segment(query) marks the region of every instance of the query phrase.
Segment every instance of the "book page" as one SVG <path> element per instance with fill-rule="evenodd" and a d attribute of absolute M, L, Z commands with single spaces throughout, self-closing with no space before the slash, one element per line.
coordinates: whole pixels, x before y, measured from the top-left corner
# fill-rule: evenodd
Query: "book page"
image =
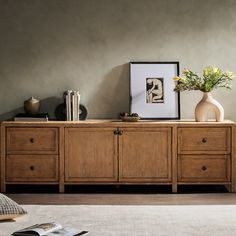
<path fill-rule="evenodd" d="M 82 235 L 87 233 L 89 231 L 82 231 L 74 228 L 68 227 L 64 227 L 64 228 L 57 230 L 46 235 L 49 236 L 69 236 Z"/>
<path fill-rule="evenodd" d="M 54 222 L 49 222 L 51 223 L 46 223 L 38 224 L 22 229 L 13 233 L 13 235 L 22 235 L 22 233 L 26 233 L 30 235 L 37 235 L 37 234 L 41 236 L 57 230 L 62 228 L 63 227 L 59 224 Z"/>

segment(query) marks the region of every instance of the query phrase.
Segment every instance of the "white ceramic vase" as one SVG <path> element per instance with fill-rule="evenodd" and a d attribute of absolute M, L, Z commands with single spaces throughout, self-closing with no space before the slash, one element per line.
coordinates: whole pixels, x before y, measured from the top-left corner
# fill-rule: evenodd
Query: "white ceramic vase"
<path fill-rule="evenodd" d="M 195 109 L 195 118 L 197 122 L 203 122 L 208 121 L 208 115 L 209 111 L 213 111 L 215 114 L 215 118 L 217 122 L 220 122 L 224 120 L 224 110 L 221 104 L 213 98 L 210 92 L 204 92 L 203 96 L 201 100 L 197 105 Z"/>

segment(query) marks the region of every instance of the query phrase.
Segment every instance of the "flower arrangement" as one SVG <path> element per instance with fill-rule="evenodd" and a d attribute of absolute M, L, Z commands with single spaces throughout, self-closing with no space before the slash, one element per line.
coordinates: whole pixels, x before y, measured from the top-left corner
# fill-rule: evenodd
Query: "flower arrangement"
<path fill-rule="evenodd" d="M 226 89 L 231 89 L 230 81 L 235 77 L 232 72 L 228 71 L 222 72 L 219 68 L 215 67 L 206 67 L 203 71 L 203 76 L 201 77 L 195 73 L 188 69 L 184 69 L 183 73 L 183 77 L 177 76 L 176 75 L 173 79 L 178 82 L 175 87 L 174 91 L 181 92 L 179 91 L 192 90 L 199 90 L 203 92 L 210 92 L 214 89 L 221 87 L 228 88 Z"/>

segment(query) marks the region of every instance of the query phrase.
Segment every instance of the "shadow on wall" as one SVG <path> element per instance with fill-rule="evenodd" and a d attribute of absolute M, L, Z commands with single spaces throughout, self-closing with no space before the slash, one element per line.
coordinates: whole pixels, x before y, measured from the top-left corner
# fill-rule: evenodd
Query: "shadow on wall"
<path fill-rule="evenodd" d="M 61 103 L 63 102 L 63 98 L 54 97 L 50 97 L 45 99 L 40 100 L 40 112 L 43 113 L 48 113 L 50 119 L 55 119 L 55 114 L 54 114 L 56 106 Z M 22 107 L 17 108 L 6 113 L 2 114 L 0 114 L 0 121 L 6 120 L 10 120 L 13 119 L 14 116 L 19 113 L 24 113 L 23 101 L 22 103 Z"/>
<path fill-rule="evenodd" d="M 112 68 L 110 72 L 104 76 L 103 80 L 94 88 L 94 96 L 90 95 L 90 97 L 86 105 L 88 112 L 89 118 L 101 119 L 104 118 L 118 118 L 120 112 L 129 112 L 129 63 L 126 63 Z M 63 103 L 63 97 L 51 97 L 44 99 L 40 100 L 41 105 L 40 110 L 41 113 L 48 113 L 50 119 L 55 119 L 55 108 L 61 103 Z M 22 107 L 20 107 L 3 114 L 0 114 L 0 121 L 13 119 L 14 116 L 19 113 L 24 113 L 23 105 L 24 101 L 22 101 Z"/>
<path fill-rule="evenodd" d="M 89 114 L 90 118 L 118 118 L 120 112 L 129 112 L 129 62 L 124 64 L 120 65 L 113 68 L 111 70 L 104 78 L 100 84 L 96 88 L 94 97 L 90 97 L 88 102 L 88 106 Z"/>

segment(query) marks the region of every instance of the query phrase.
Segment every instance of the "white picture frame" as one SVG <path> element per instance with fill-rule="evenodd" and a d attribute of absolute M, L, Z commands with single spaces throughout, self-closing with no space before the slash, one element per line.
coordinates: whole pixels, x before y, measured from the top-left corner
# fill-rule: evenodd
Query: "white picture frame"
<path fill-rule="evenodd" d="M 180 100 L 179 93 L 174 91 L 176 81 L 173 80 L 173 77 L 179 75 L 179 62 L 130 62 L 130 113 L 136 113 L 143 119 L 180 119 Z"/>

